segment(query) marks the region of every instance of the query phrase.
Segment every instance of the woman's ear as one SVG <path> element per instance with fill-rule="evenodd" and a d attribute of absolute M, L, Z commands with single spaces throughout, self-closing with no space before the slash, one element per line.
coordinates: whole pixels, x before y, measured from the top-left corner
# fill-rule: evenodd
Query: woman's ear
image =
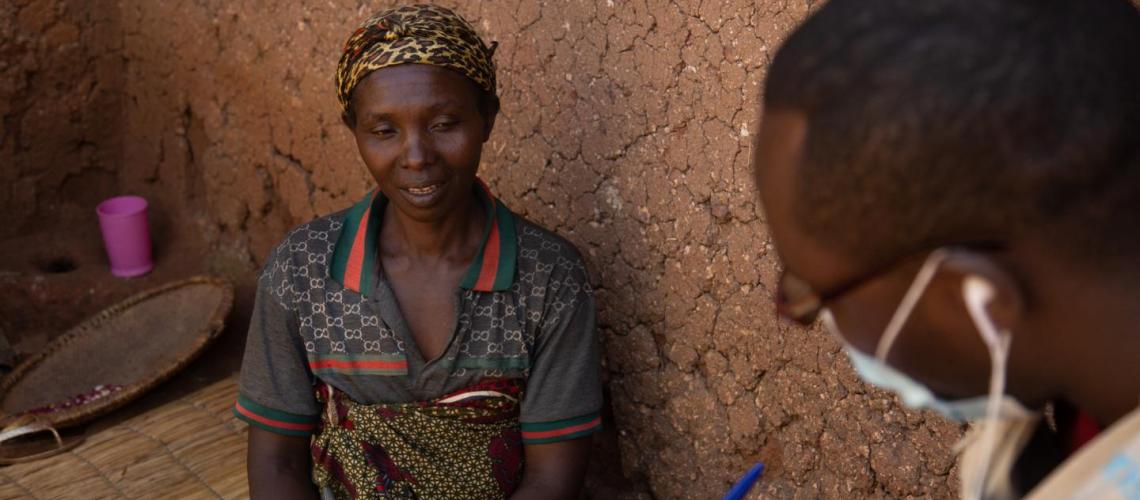
<path fill-rule="evenodd" d="M 496 118 L 500 108 L 500 101 L 498 96 L 491 95 L 487 100 L 485 107 L 482 111 L 484 122 L 484 133 L 483 142 L 487 142 L 489 139 L 493 130 Z"/>

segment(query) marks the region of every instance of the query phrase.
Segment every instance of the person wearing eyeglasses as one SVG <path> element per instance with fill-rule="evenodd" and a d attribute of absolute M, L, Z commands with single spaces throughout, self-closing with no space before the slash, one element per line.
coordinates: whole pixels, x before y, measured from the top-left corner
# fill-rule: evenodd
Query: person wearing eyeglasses
<path fill-rule="evenodd" d="M 1140 76 L 1140 12 L 1127 0 L 831 0 L 790 35 L 771 63 L 763 100 L 762 125 L 755 143 L 754 172 L 769 228 L 785 270 L 778 291 L 778 314 L 805 326 L 820 322 L 840 343 L 864 381 L 894 391 L 906 406 L 937 411 L 948 418 L 973 422 L 958 461 L 965 498 L 1140 498 Z"/>

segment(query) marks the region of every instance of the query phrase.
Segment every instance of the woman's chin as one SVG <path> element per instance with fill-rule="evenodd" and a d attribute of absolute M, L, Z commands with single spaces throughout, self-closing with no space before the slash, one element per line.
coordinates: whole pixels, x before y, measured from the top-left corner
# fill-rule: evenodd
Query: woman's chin
<path fill-rule="evenodd" d="M 410 200 L 403 196 L 399 202 L 390 204 L 406 218 L 422 223 L 438 223 L 460 215 L 464 216 L 468 215 L 456 213 L 467 205 L 451 196 L 444 195 L 428 203 L 422 203 L 423 200 Z"/>

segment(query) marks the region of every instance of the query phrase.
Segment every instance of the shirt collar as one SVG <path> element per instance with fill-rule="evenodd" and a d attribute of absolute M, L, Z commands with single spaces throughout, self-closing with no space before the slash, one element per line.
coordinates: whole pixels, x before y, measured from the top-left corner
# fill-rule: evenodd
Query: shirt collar
<path fill-rule="evenodd" d="M 383 213 L 387 200 L 379 189 L 375 189 L 352 207 L 345 213 L 342 230 L 336 244 L 329 269 L 331 277 L 347 289 L 367 295 L 373 290 L 379 277 L 379 268 L 377 260 L 377 245 Z M 514 215 L 506 206 L 493 196 L 486 184 L 480 179 L 476 179 L 476 194 L 486 210 L 488 218 L 479 252 L 461 280 L 460 288 L 483 292 L 503 291 L 510 288 L 514 281 L 516 264 L 517 245 Z"/>

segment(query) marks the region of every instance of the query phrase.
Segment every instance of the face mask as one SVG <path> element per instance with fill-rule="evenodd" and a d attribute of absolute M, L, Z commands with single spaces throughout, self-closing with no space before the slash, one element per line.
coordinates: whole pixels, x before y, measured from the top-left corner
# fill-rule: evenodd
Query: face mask
<path fill-rule="evenodd" d="M 970 316 L 990 355 L 991 369 L 988 395 L 951 401 L 941 400 L 928 388 L 885 362 L 893 344 L 924 291 L 932 280 L 938 267 L 949 254 L 947 250 L 936 250 L 926 261 L 894 314 L 878 344 L 875 357 L 864 354 L 844 340 L 830 311 L 822 310 L 822 318 L 826 327 L 841 341 L 855 368 L 864 381 L 896 393 L 904 405 L 912 408 L 934 410 L 949 418 L 961 421 L 982 420 L 958 445 L 963 451 L 959 464 L 963 498 L 976 499 L 984 496 L 997 498 L 1010 497 L 1009 472 L 1019 451 L 1031 434 L 1038 417 L 1013 398 L 1004 394 L 1006 371 L 1011 336 L 1009 332 L 999 330 L 985 310 L 993 295 L 992 285 L 977 276 L 968 276 L 963 283 L 963 298 Z"/>
<path fill-rule="evenodd" d="M 948 255 L 947 250 L 939 250 L 932 253 L 916 277 L 884 331 L 873 357 L 859 351 L 844 340 L 830 310 L 823 310 L 821 316 L 826 328 L 842 342 L 854 368 L 865 382 L 895 392 L 904 405 L 911 408 L 933 410 L 951 419 L 962 421 L 986 419 L 1018 419 L 1033 415 L 1014 399 L 1004 394 L 1005 376 L 1010 340 L 1009 332 L 998 331 L 985 309 L 992 297 L 992 287 L 981 278 L 970 276 L 964 281 L 963 294 L 970 315 L 990 354 L 991 368 L 989 395 L 950 401 L 940 399 L 927 387 L 886 363 L 887 355 L 917 303 L 933 278 L 938 267 Z"/>
<path fill-rule="evenodd" d="M 986 416 L 988 397 L 981 396 L 953 401 L 946 401 L 937 397 L 925 386 L 885 363 L 858 350 L 847 344 L 845 350 L 859 376 L 866 382 L 878 387 L 890 390 L 897 394 L 904 406 L 915 409 L 931 409 L 950 419 L 962 422 L 981 419 Z M 823 321 L 835 321 L 828 316 Z"/>

